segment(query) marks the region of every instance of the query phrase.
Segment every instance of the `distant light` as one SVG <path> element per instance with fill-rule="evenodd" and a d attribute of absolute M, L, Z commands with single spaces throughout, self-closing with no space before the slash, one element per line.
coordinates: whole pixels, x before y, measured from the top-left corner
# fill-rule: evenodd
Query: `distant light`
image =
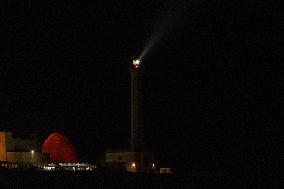
<path fill-rule="evenodd" d="M 136 69 L 137 68 L 141 65 L 141 61 L 139 59 L 135 59 L 134 61 L 133 59 L 133 65 Z"/>
<path fill-rule="evenodd" d="M 135 169 L 136 165 L 135 163 L 134 163 L 132 163 L 132 167 L 134 167 Z"/>
<path fill-rule="evenodd" d="M 155 168 L 155 164 L 153 162 L 152 167 L 153 168 Z"/>
<path fill-rule="evenodd" d="M 34 154 L 34 150 L 31 150 L 31 153 Z"/>

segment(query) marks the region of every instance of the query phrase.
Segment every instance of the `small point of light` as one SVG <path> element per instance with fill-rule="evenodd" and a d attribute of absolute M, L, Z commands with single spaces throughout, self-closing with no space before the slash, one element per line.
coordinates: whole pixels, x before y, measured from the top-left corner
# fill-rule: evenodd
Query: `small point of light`
<path fill-rule="evenodd" d="M 155 168 L 155 164 L 153 162 L 152 164 L 152 168 Z"/>
<path fill-rule="evenodd" d="M 132 163 L 132 167 L 136 167 L 136 164 L 134 163 Z"/>
<path fill-rule="evenodd" d="M 31 150 L 31 153 L 34 154 L 34 150 Z"/>

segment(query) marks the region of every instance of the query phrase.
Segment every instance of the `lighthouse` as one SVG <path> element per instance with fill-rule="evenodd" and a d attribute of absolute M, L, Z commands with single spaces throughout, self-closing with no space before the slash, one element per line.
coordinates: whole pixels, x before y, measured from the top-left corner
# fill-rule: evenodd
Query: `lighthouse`
<path fill-rule="evenodd" d="M 131 83 L 131 138 L 130 143 L 131 147 L 131 151 L 138 152 L 140 152 L 144 151 L 144 139 L 143 118 L 142 97 L 142 74 L 143 74 L 140 60 L 133 60 L 132 66 L 130 67 Z"/>
<path fill-rule="evenodd" d="M 143 113 L 143 109 L 142 105 L 143 105 L 142 99 L 143 95 L 142 88 L 143 71 L 140 60 L 137 59 L 132 61 L 132 63 L 129 69 L 130 73 L 131 89 L 131 117 L 130 115 L 131 120 L 130 139 L 130 149 L 110 150 L 106 151 L 105 161 L 106 165 L 112 167 L 116 166 L 121 167 L 125 170 L 131 172 L 143 172 L 145 173 L 154 171 L 155 167 L 153 154 L 146 149 L 145 150 L 144 137 L 144 124 L 143 122 L 144 118 Z"/>

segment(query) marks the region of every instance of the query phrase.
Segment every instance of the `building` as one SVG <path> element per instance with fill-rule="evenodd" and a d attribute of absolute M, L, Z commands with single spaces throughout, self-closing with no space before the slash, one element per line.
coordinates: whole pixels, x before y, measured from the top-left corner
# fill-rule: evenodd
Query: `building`
<path fill-rule="evenodd" d="M 41 152 L 38 151 L 39 147 L 37 140 L 33 137 L 32 136 L 28 138 L 18 138 L 14 137 L 12 132 L 0 132 L 0 167 L 4 165 L 5 168 L 6 166 L 10 164 L 20 166 L 18 165 L 33 164 L 38 164 L 42 162 L 44 162 L 44 157 Z"/>
<path fill-rule="evenodd" d="M 111 165 L 116 167 L 120 167 L 123 171 L 134 172 L 144 172 L 149 173 L 154 171 L 155 167 L 153 155 L 151 152 L 137 152 L 129 150 L 108 150 L 106 153 L 106 164 Z"/>
<path fill-rule="evenodd" d="M 140 60 L 134 60 L 132 65 L 130 69 L 131 79 L 131 135 L 130 146 L 131 146 L 129 150 L 109 150 L 106 152 L 105 163 L 114 165 L 120 165 L 124 170 L 132 172 L 152 172 L 155 167 L 154 161 L 153 154 L 145 149 L 144 140 L 144 132 L 142 102 L 142 77 L 143 73 Z"/>

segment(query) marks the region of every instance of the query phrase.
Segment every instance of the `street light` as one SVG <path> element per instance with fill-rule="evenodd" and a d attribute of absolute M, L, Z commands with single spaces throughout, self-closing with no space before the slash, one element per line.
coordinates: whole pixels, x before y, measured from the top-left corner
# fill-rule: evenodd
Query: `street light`
<path fill-rule="evenodd" d="M 35 151 L 33 150 L 29 151 L 31 152 L 31 162 L 35 161 L 34 160 L 34 155 Z"/>
<path fill-rule="evenodd" d="M 136 164 L 134 163 L 132 163 L 132 167 L 135 168 L 136 166 Z"/>

